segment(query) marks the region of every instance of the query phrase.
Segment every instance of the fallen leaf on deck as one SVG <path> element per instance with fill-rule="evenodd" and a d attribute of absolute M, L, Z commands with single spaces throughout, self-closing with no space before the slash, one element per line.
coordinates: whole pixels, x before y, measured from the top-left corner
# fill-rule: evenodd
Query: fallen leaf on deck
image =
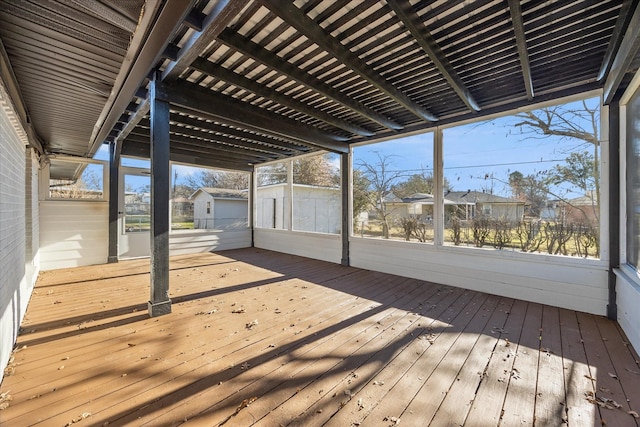
<path fill-rule="evenodd" d="M 241 314 L 246 312 L 245 308 L 244 307 L 240 307 L 240 308 L 233 310 L 232 311 L 233 314 Z"/>
<path fill-rule="evenodd" d="M 231 418 L 235 416 L 243 409 L 247 407 L 258 399 L 257 397 L 253 397 L 248 399 L 243 400 L 239 406 L 235 409 L 234 413 L 230 415 L 224 420 L 217 425 L 221 426 L 227 423 Z"/>
<path fill-rule="evenodd" d="M 639 416 L 638 412 L 634 411 L 628 411 L 628 414 L 634 417 L 635 418 L 640 418 L 640 414 Z"/>
<path fill-rule="evenodd" d="M 91 413 L 86 412 L 84 413 L 83 413 L 77 417 L 71 420 L 67 425 L 68 426 L 79 422 L 91 416 Z"/>
<path fill-rule="evenodd" d="M 0 393 L 0 410 L 3 410 L 9 407 L 9 402 L 13 400 L 12 396 L 9 394 L 9 390 L 8 392 Z"/>
<path fill-rule="evenodd" d="M 383 421 L 387 421 L 391 422 L 390 426 L 394 426 L 399 425 L 400 422 L 400 418 L 396 417 L 385 417 L 384 416 Z"/>
<path fill-rule="evenodd" d="M 618 379 L 617 375 L 609 372 L 608 375 L 613 378 L 616 379 Z"/>
<path fill-rule="evenodd" d="M 245 325 L 246 329 L 251 330 L 256 326 L 258 325 L 258 320 L 256 319 L 249 323 L 248 323 Z"/>

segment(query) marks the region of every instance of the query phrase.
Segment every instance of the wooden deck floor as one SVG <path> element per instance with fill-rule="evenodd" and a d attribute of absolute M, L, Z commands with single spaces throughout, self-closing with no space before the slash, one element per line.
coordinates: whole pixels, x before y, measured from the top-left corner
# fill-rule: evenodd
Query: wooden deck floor
<path fill-rule="evenodd" d="M 640 412 L 640 362 L 615 323 L 601 317 L 312 260 L 253 249 L 177 257 L 171 259 L 171 291 L 173 314 L 157 318 L 147 317 L 148 259 L 116 264 L 45 272 L 39 278 L 9 370 L 0 389 L 7 409 L 0 410 L 0 426 L 137 425 L 275 426 L 359 426 L 520 426 L 639 426 L 632 411 Z"/>

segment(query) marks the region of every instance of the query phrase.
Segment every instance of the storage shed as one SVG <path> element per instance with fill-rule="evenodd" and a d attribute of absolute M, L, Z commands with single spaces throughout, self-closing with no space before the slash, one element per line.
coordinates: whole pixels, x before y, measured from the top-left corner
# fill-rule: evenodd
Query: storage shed
<path fill-rule="evenodd" d="M 223 189 L 219 188 L 202 187 L 195 191 L 190 197 L 194 205 L 194 229 L 239 229 L 248 227 L 248 190 Z"/>

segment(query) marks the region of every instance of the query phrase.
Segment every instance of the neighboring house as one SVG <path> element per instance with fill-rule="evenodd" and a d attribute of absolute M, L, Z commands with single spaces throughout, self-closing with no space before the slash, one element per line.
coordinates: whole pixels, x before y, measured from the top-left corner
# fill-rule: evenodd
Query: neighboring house
<path fill-rule="evenodd" d="M 194 217 L 194 229 L 215 229 L 219 230 L 245 228 L 248 227 L 248 190 L 242 190 L 224 189 L 216 188 L 202 187 L 195 191 L 189 198 L 193 201 Z"/>
<path fill-rule="evenodd" d="M 172 199 L 171 203 L 172 209 L 172 214 L 173 218 L 178 217 L 193 218 L 193 201 L 188 198 L 184 197 L 180 197 Z"/>
<path fill-rule="evenodd" d="M 319 232 L 336 234 L 341 232 L 341 193 L 339 188 L 326 187 L 298 184 L 293 184 L 292 189 L 293 197 L 292 208 L 294 212 L 292 216 L 293 220 L 292 229 L 299 231 Z M 289 215 L 285 214 L 284 207 L 288 204 L 289 194 L 287 184 L 274 184 L 257 188 L 256 195 L 256 202 L 260 216 L 256 218 L 257 227 L 266 228 L 287 229 L 289 225 Z"/>
<path fill-rule="evenodd" d="M 475 191 L 451 191 L 445 194 L 445 198 L 459 207 L 464 207 L 465 211 L 462 215 L 463 219 L 471 219 L 477 216 L 482 215 L 497 218 L 501 218 L 513 221 L 519 221 L 523 219 L 526 205 L 523 201 L 515 199 L 503 197 L 487 193 Z"/>
<path fill-rule="evenodd" d="M 150 214 L 150 192 L 125 192 L 124 198 L 125 204 L 125 210 L 126 214 L 130 215 L 139 214 L 137 215 Z"/>
<path fill-rule="evenodd" d="M 599 205 L 597 199 L 592 193 L 572 199 L 564 200 L 555 200 L 547 202 L 547 207 L 542 211 L 541 216 L 542 219 L 571 222 L 597 222 L 599 217 Z"/>
<path fill-rule="evenodd" d="M 413 217 L 425 222 L 433 220 L 433 209 L 434 199 L 433 195 L 425 193 L 417 193 L 405 198 L 399 198 L 392 193 L 391 193 L 383 199 L 387 209 L 387 212 L 396 217 L 404 218 Z"/>

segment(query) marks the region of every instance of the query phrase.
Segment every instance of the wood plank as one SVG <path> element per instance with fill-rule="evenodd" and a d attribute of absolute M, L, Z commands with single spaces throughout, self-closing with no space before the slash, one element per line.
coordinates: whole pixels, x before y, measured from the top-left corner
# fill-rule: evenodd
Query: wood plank
<path fill-rule="evenodd" d="M 428 378 L 417 394 L 407 407 L 401 416 L 409 425 L 422 422 L 431 422 L 442 405 L 444 400 L 452 391 L 452 387 L 460 377 L 462 368 L 466 362 L 472 349 L 476 345 L 480 335 L 483 331 L 489 320 L 488 312 L 493 313 L 501 297 L 491 295 L 485 302 L 450 348 L 445 357 L 441 360 L 436 369 Z M 464 408 L 464 403 L 458 400 L 459 412 L 466 412 L 468 408 Z M 446 412 L 447 405 L 443 414 L 443 422 L 447 423 L 450 412 Z M 485 364 L 480 371 L 476 371 L 475 375 L 479 377 L 483 375 Z M 454 397 L 460 399 L 463 395 Z M 437 423 L 433 425 L 443 425 Z"/>
<path fill-rule="evenodd" d="M 543 306 L 543 312 L 540 339 L 541 348 L 538 357 L 538 373 L 536 389 L 535 409 L 534 420 L 537 425 L 563 425 L 567 422 L 565 387 L 563 373 L 562 345 L 561 344 L 559 312 L 557 307 Z"/>
<path fill-rule="evenodd" d="M 383 399 L 368 413 L 364 415 L 363 420 L 374 423 L 381 422 L 386 418 L 394 417 L 400 418 L 408 405 L 415 397 L 460 335 L 488 297 L 486 294 L 479 294 L 475 293 L 471 301 L 462 307 L 455 307 L 455 311 L 447 311 L 441 320 L 440 324 L 432 331 L 425 330 L 424 333 L 431 333 L 435 331 L 441 333 L 435 337 L 432 345 L 428 345 L 419 355 L 418 359 L 410 366 L 399 380 L 394 383 L 386 382 L 391 387 L 390 391 L 392 398 Z"/>
<path fill-rule="evenodd" d="M 595 374 L 591 370 L 586 358 L 584 343 L 581 336 L 577 319 L 575 312 L 562 309 L 560 315 L 562 350 L 566 399 L 567 422 L 569 426 L 576 426 L 589 425 L 594 419 L 598 419 L 596 407 L 585 398 L 590 393 L 595 393 L 594 383 L 590 380 Z"/>
<path fill-rule="evenodd" d="M 631 346 L 619 327 L 609 320 L 602 317 L 596 317 L 595 319 L 604 344 L 611 360 L 613 367 L 614 379 L 619 381 L 624 397 L 624 402 L 619 402 L 622 406 L 624 412 L 634 411 L 636 413 L 640 414 L 640 400 L 632 398 L 640 393 L 640 358 Z M 632 376 L 622 374 L 626 372 L 631 373 Z M 640 423 L 637 419 L 636 424 Z"/>
<path fill-rule="evenodd" d="M 509 373 L 507 394 L 503 406 L 503 413 L 500 426 L 534 425 L 534 416 L 537 375 L 540 340 L 540 330 L 542 323 L 542 306 L 537 304 L 529 304 L 522 330 L 516 349 L 515 360 L 512 369 Z"/>
<path fill-rule="evenodd" d="M 165 361 L 163 373 L 171 372 L 171 366 L 179 369 L 183 364 L 190 363 L 195 363 L 200 353 L 192 354 L 195 349 L 205 346 L 207 344 L 202 339 L 195 341 L 187 339 L 184 344 L 186 344 L 190 341 L 192 348 L 191 352 L 182 352 L 174 354 L 170 351 L 153 355 L 159 357 Z M 240 342 L 244 344 L 244 338 L 239 337 L 235 337 L 237 326 L 233 323 L 245 321 L 248 320 L 243 318 L 237 320 L 235 315 L 229 312 L 233 309 L 229 308 L 225 316 L 221 316 L 217 318 L 220 322 L 219 329 L 224 331 L 225 320 L 232 322 L 226 329 L 227 336 L 227 340 L 218 340 L 217 345 L 223 347 L 226 341 L 230 346 L 235 342 Z M 191 334 L 197 333 L 201 333 L 202 325 L 194 327 L 188 323 L 174 327 L 170 324 L 165 324 L 161 331 L 168 338 L 181 336 L 185 338 L 190 338 Z M 112 384 L 93 384 L 93 386 L 103 389 L 105 394 L 114 394 L 133 383 L 138 387 L 143 387 L 146 382 L 142 383 L 137 379 L 129 376 L 127 380 L 123 380 L 119 378 L 113 378 L 109 381 L 122 384 L 118 386 Z M 143 351 L 142 353 L 136 352 L 134 356 L 130 358 L 134 365 L 132 366 L 127 366 L 127 372 L 135 372 L 138 367 L 143 368 L 146 363 L 145 361 L 149 355 Z M 279 283 L 282 290 L 280 294 L 274 292 L 274 298 L 283 298 L 294 295 L 290 288 L 290 282 L 286 280 Z M 286 312 L 278 327 L 286 328 L 291 325 L 291 318 L 286 317 Z M 71 395 L 67 398 L 68 404 L 77 405 L 82 403 L 76 396 Z M 121 351 L 127 350 L 128 342 L 132 337 L 125 337 L 126 340 L 120 343 Z M 110 364 L 126 366 L 126 362 L 118 363 L 118 357 L 109 359 Z M 298 301 L 300 306 L 308 306 L 307 302 L 303 299 L 299 297 Z M 191 313 L 199 313 L 198 309 L 203 307 L 196 306 L 191 309 Z M 130 402 L 126 395 L 121 398 L 128 404 Z M 290 311 L 296 311 L 296 305 L 291 304 Z M 138 333 L 144 332 L 144 328 L 139 328 L 134 331 Z M 215 301 L 215 305 L 224 304 L 224 301 Z M 60 407 L 63 400 L 58 400 L 56 406 Z M 139 390 L 135 397 L 136 400 L 141 397 Z M 38 405 L 44 405 L 43 399 L 39 399 Z M 144 322 L 148 325 L 153 325 L 154 322 Z M 336 296 L 330 295 L 329 300 L 334 299 Z M 136 341 L 136 345 L 146 344 L 144 342 L 140 343 Z M 92 362 L 87 362 L 89 370 Z M 73 383 L 74 377 L 68 380 Z M 344 304 L 350 302 L 345 299 Z M 210 306 L 204 310 L 213 308 Z M 227 357 L 224 353 L 221 357 Z M 96 357 L 101 357 L 97 353 Z M 68 368 L 66 372 L 71 372 Z M 267 292 L 266 287 L 263 291 Z M 321 298 L 318 302 L 322 303 Z M 229 306 L 230 302 L 225 305 Z"/>
<path fill-rule="evenodd" d="M 481 383 L 489 378 L 488 370 L 491 356 L 497 349 L 502 334 L 498 331 L 503 331 L 506 325 L 513 300 L 502 298 L 492 312 L 488 313 L 490 317 L 484 328 L 476 337 L 476 342 L 471 348 L 469 355 L 457 375 L 444 400 L 437 410 L 431 424 L 433 426 L 463 425 L 474 402 Z M 409 422 L 416 417 L 403 417 Z M 457 353 L 455 357 L 461 357 Z"/>
<path fill-rule="evenodd" d="M 321 425 L 328 421 L 330 425 L 349 425 L 354 419 L 342 422 L 342 415 L 349 417 L 355 414 L 363 417 L 378 402 L 373 393 L 385 393 L 389 390 L 381 385 L 392 384 L 401 369 L 408 369 L 411 365 L 406 363 L 412 356 L 415 360 L 430 344 L 424 335 L 427 331 L 446 327 L 439 319 L 454 305 L 468 303 L 473 294 L 465 294 L 458 289 L 450 292 L 442 292 L 422 307 L 428 307 L 430 311 L 410 333 L 401 337 L 396 344 L 388 346 L 380 355 L 386 366 L 376 366 L 361 370 L 363 374 L 369 373 L 364 380 L 359 380 L 357 384 L 350 384 L 351 378 L 345 377 L 339 382 L 329 385 L 322 383 L 312 385 L 302 397 L 311 403 L 306 407 L 301 408 L 293 401 L 280 406 L 270 417 L 264 419 L 262 425 L 284 422 L 286 420 L 293 420 L 293 424 L 306 426 Z M 358 403 L 361 397 L 366 404 L 364 409 Z M 345 394 L 346 389 L 351 393 Z"/>
<path fill-rule="evenodd" d="M 263 418 L 282 402 L 295 399 L 304 410 L 309 406 L 305 398 L 309 396 L 317 399 L 318 393 L 309 391 L 307 387 L 312 383 L 314 388 L 328 389 L 336 382 L 350 382 L 349 387 L 354 387 L 367 374 L 360 368 L 370 363 L 377 363 L 381 355 L 380 350 L 395 345 L 394 340 L 414 323 L 416 317 L 408 308 L 422 299 L 424 295 L 431 295 L 436 291 L 424 286 L 413 292 L 409 292 L 391 304 L 385 304 L 386 309 L 334 334 L 327 340 L 320 342 L 314 341 L 308 349 L 300 349 L 282 356 L 282 360 L 274 360 L 262 366 L 254 375 L 257 379 L 242 391 L 242 396 L 254 396 L 259 398 L 252 406 L 251 411 L 240 414 L 232 420 L 239 425 L 246 425 L 261 420 L 257 425 L 273 425 L 273 419 L 265 423 Z M 230 416 L 229 410 L 221 411 L 218 404 L 197 415 L 197 421 L 207 425 L 218 425 Z M 375 355 L 376 361 L 369 360 Z"/>
<path fill-rule="evenodd" d="M 624 343 L 624 336 L 614 322 L 594 316 L 476 292 L 257 249 L 239 249 L 216 254 L 204 253 L 170 258 L 172 315 L 150 319 L 146 312 L 149 284 L 149 259 L 45 272 L 40 276 L 17 342 L 23 349 L 15 353 L 11 368 L 16 374 L 5 376 L 0 392 L 12 394 L 9 408 L 0 411 L 1 425 L 64 425 L 76 420 L 87 425 L 170 425 L 186 423 L 190 425 L 329 425 L 391 425 L 395 415 L 406 425 L 436 425 L 495 426 L 532 425 L 535 409 L 536 425 L 565 425 L 555 406 L 566 389 L 566 417 L 569 426 L 598 426 L 602 416 L 609 425 L 639 426 L 628 412 L 640 401 L 638 355 Z M 588 392 L 620 403 L 623 408 L 606 409 L 590 403 Z"/>
<path fill-rule="evenodd" d="M 525 318 L 528 302 L 515 300 L 508 314 L 508 317 L 502 330 L 496 329 L 499 339 L 498 344 L 492 352 L 488 366 L 485 370 L 486 374 L 479 386 L 474 400 L 465 421 L 465 426 L 474 427 L 482 427 L 488 425 L 499 425 L 502 414 L 502 409 L 515 359 L 517 347 Z"/>
<path fill-rule="evenodd" d="M 580 326 L 580 330 L 585 346 L 587 359 L 591 370 L 596 394 L 591 398 L 594 403 L 598 401 L 605 403 L 599 398 L 610 399 L 623 406 L 624 410 L 607 409 L 599 406 L 596 408 L 598 409 L 602 425 L 613 426 L 631 426 L 635 427 L 636 423 L 632 417 L 625 412 L 629 410 L 627 402 L 625 402 L 625 394 L 618 379 L 614 378 L 609 374 L 615 374 L 615 368 L 607 351 L 603 338 L 600 334 L 597 323 L 597 316 L 590 315 L 582 313 L 577 313 L 578 322 Z"/>

